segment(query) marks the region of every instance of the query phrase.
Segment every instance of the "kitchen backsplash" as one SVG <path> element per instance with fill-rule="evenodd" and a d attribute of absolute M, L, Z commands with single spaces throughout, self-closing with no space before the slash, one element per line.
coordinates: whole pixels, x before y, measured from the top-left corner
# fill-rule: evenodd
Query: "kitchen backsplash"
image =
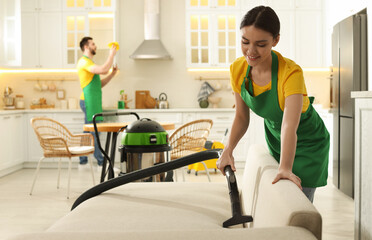
<path fill-rule="evenodd" d="M 170 108 L 198 108 L 197 96 L 203 81 L 199 80 L 195 80 L 196 76 L 191 74 L 185 79 L 181 79 L 176 75 L 161 79 L 149 76 L 129 76 L 122 71 L 107 85 L 103 89 L 103 104 L 104 108 L 116 108 L 118 100 L 120 96 L 120 90 L 124 90 L 128 98 L 133 100 L 128 104 L 130 108 L 135 108 L 135 90 L 150 90 L 150 93 L 153 98 L 158 98 L 159 94 L 163 92 L 167 93 Z M 36 84 L 39 83 L 43 86 L 55 84 L 56 89 L 65 89 L 65 98 L 67 101 L 71 98 L 78 100 L 80 96 L 81 92 L 79 81 L 76 73 L 2 73 L 0 76 L 0 83 L 1 99 L 3 96 L 3 91 L 6 86 L 10 86 L 14 91 L 13 96 L 19 94 L 23 95 L 26 108 L 29 108 L 33 100 L 43 98 L 45 98 L 48 104 L 54 104 L 56 108 L 61 108 L 61 100 L 58 100 L 56 92 L 38 90 Z M 330 102 L 330 82 L 328 72 L 304 72 L 308 94 L 316 97 L 315 104 L 322 104 L 323 108 L 329 108 Z M 229 84 L 229 80 L 208 80 L 211 86 L 218 90 L 211 95 L 222 98 L 218 106 L 224 108 L 231 108 L 234 104 L 234 98 Z M 227 79 L 226 73 L 223 73 L 221 77 L 216 76 L 217 79 Z M 31 81 L 25 79 L 41 79 L 38 81 Z M 58 79 L 69 79 L 69 81 L 62 81 Z"/>

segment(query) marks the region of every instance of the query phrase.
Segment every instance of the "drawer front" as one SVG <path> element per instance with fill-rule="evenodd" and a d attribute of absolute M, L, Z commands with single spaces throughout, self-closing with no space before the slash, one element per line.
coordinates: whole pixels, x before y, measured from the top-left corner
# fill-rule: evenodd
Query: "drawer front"
<path fill-rule="evenodd" d="M 182 124 L 182 113 L 142 113 L 140 114 L 139 114 L 141 118 L 148 118 L 154 121 L 161 122 L 173 123 L 177 125 L 178 124 Z"/>
<path fill-rule="evenodd" d="M 83 113 L 82 112 L 80 113 L 57 113 L 56 116 L 56 120 L 62 123 L 63 124 L 68 124 L 72 123 L 74 124 L 79 123 L 84 124 L 85 118 Z"/>
<path fill-rule="evenodd" d="M 212 119 L 214 124 L 217 123 L 230 123 L 230 125 L 232 124 L 234 117 L 234 112 L 223 112 L 217 113 L 213 112 L 215 113 L 197 113 L 196 116 L 197 119 Z"/>

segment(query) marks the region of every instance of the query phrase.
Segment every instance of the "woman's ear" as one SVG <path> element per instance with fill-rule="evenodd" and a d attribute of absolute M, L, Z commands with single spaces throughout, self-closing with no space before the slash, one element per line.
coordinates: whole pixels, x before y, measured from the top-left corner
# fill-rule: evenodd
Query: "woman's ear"
<path fill-rule="evenodd" d="M 280 35 L 279 33 L 277 37 L 274 37 L 273 47 L 275 47 L 278 43 L 280 39 Z"/>

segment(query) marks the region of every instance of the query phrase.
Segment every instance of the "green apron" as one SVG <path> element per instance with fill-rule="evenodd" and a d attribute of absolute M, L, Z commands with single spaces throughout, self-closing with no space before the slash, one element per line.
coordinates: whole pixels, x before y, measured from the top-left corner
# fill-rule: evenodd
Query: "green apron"
<path fill-rule="evenodd" d="M 297 146 L 292 171 L 296 175 L 301 178 L 301 183 L 303 187 L 318 187 L 327 185 L 328 169 L 328 164 L 330 137 L 328 132 L 323 122 L 318 114 L 314 109 L 312 105 L 314 98 L 310 97 L 310 104 L 306 112 L 302 113 L 297 132 Z M 278 56 L 273 52 L 271 52 L 272 58 L 272 85 L 271 89 L 254 97 L 252 81 L 249 76 L 250 68 L 249 65 L 241 89 L 241 97 L 249 108 L 258 115 L 264 118 L 265 136 L 268 147 L 271 154 L 278 162 L 280 161 L 281 141 L 281 129 L 283 114 L 279 104 L 277 91 L 278 73 Z M 248 84 L 248 91 L 246 88 L 246 80 Z"/>
<path fill-rule="evenodd" d="M 99 74 L 95 74 L 92 80 L 87 86 L 83 88 L 84 97 L 85 101 L 86 113 L 86 117 L 88 122 L 92 122 L 93 120 L 93 116 L 98 113 L 102 113 L 102 85 Z M 97 116 L 96 121 L 102 121 L 103 119 L 102 117 L 98 117 Z"/>

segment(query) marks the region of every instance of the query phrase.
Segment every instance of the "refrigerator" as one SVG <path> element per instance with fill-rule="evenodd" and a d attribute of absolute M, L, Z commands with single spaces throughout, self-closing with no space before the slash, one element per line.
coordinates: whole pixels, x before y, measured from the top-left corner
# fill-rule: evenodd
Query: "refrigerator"
<path fill-rule="evenodd" d="M 354 105 L 354 101 L 350 95 L 351 91 L 367 91 L 367 77 L 368 73 L 367 68 L 367 15 L 364 13 L 359 13 L 345 19 L 334 26 L 332 36 L 332 69 L 331 104 L 334 122 L 333 127 L 333 184 L 344 193 L 352 198 L 354 197 Z"/>

